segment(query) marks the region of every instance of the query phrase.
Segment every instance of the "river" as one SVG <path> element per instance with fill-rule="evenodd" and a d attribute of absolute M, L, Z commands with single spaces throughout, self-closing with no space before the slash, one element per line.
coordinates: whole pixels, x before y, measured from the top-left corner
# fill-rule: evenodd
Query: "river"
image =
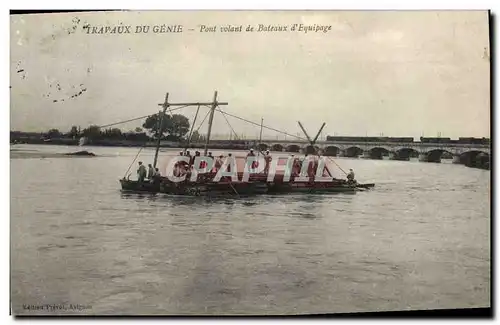
<path fill-rule="evenodd" d="M 134 148 L 84 147 L 98 157 L 40 158 L 40 153 L 74 152 L 76 147 L 17 145 L 11 148 L 11 295 L 14 314 L 130 314 L 194 315 L 209 314 L 270 315 L 481 307 L 490 307 L 490 172 L 461 165 L 340 158 L 335 161 L 344 169 L 354 168 L 358 181 L 377 183 L 373 190 L 351 194 L 323 195 L 288 195 L 212 200 L 161 196 L 121 194 L 119 181 L 139 150 Z M 146 148 L 138 158 L 146 163 L 151 162 L 155 151 Z M 166 149 L 161 156 L 177 152 Z"/>

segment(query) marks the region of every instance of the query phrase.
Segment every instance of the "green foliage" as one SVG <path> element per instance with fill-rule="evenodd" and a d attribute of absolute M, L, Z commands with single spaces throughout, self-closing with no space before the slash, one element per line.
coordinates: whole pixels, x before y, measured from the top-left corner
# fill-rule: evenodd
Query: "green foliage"
<path fill-rule="evenodd" d="M 169 140 L 175 141 L 181 139 L 188 134 L 190 127 L 189 119 L 183 115 L 177 114 L 173 114 L 172 116 L 165 114 L 162 119 L 161 134 L 162 138 L 164 137 Z M 161 113 L 158 113 L 147 118 L 143 124 L 143 128 L 148 130 L 154 138 L 157 138 L 159 128 L 159 124 Z"/>

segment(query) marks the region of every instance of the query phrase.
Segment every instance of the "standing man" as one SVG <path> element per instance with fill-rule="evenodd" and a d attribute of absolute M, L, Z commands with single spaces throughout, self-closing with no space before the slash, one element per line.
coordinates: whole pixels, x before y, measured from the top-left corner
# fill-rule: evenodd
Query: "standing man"
<path fill-rule="evenodd" d="M 138 163 L 139 167 L 137 171 L 138 176 L 138 180 L 139 182 L 143 182 L 146 177 L 147 172 L 145 167 L 140 160 Z"/>
<path fill-rule="evenodd" d="M 357 182 L 355 180 L 355 175 L 353 171 L 353 169 L 350 169 L 348 174 L 347 175 L 347 179 L 348 183 L 353 183 Z"/>
<path fill-rule="evenodd" d="M 148 171 L 147 178 L 150 180 L 154 178 L 155 172 L 155 171 L 151 164 L 148 164 Z"/>
<path fill-rule="evenodd" d="M 230 153 L 228 153 L 228 156 L 226 160 L 228 162 L 227 171 L 227 172 L 231 172 L 231 165 L 232 159 L 233 161 L 232 154 Z"/>
<path fill-rule="evenodd" d="M 265 157 L 264 155 L 265 162 L 265 166 L 264 173 L 267 174 L 269 173 L 269 169 L 272 158 L 270 154 L 269 150 L 266 150 Z"/>
<path fill-rule="evenodd" d="M 187 156 L 189 158 L 188 167 L 189 168 L 191 164 L 192 157 L 189 150 L 187 150 L 184 155 L 185 156 Z"/>
<path fill-rule="evenodd" d="M 219 169 L 220 169 L 223 164 L 223 155 L 220 155 L 216 160 L 214 164 L 214 167 L 213 172 L 216 173 L 217 173 Z"/>
<path fill-rule="evenodd" d="M 248 158 L 251 157 L 255 157 L 254 151 L 255 150 L 251 149 L 250 150 L 246 157 L 247 158 L 246 165 L 247 167 L 248 162 Z M 255 163 L 256 165 L 256 161 L 252 161 L 252 164 L 249 166 L 248 167 L 249 171 L 252 168 L 256 168 Z"/>

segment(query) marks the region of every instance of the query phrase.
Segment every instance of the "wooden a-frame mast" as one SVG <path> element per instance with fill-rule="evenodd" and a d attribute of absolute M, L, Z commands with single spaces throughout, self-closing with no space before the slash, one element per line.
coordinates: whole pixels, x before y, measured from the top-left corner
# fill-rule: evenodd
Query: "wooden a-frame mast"
<path fill-rule="evenodd" d="M 207 139 L 205 145 L 205 150 L 204 154 L 206 157 L 212 128 L 214 114 L 217 107 L 227 105 L 229 104 L 226 102 L 217 102 L 217 91 L 214 92 L 213 102 L 195 102 L 173 103 L 168 102 L 169 93 L 167 93 L 165 99 L 164 103 L 157 104 L 163 108 L 162 114 L 160 117 L 160 124 L 158 130 L 158 137 L 155 154 L 154 163 L 154 168 L 156 168 L 161 140 L 161 137 L 163 133 L 163 119 L 165 115 L 168 108 L 174 106 L 210 106 L 211 108 L 207 135 Z"/>

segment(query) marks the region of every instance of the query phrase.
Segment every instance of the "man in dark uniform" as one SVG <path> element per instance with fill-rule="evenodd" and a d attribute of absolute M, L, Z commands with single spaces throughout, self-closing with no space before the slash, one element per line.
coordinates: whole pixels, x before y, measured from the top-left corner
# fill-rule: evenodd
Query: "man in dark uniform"
<path fill-rule="evenodd" d="M 348 174 L 347 175 L 347 179 L 348 183 L 356 183 L 355 179 L 355 175 L 353 171 L 353 169 L 350 169 Z"/>

